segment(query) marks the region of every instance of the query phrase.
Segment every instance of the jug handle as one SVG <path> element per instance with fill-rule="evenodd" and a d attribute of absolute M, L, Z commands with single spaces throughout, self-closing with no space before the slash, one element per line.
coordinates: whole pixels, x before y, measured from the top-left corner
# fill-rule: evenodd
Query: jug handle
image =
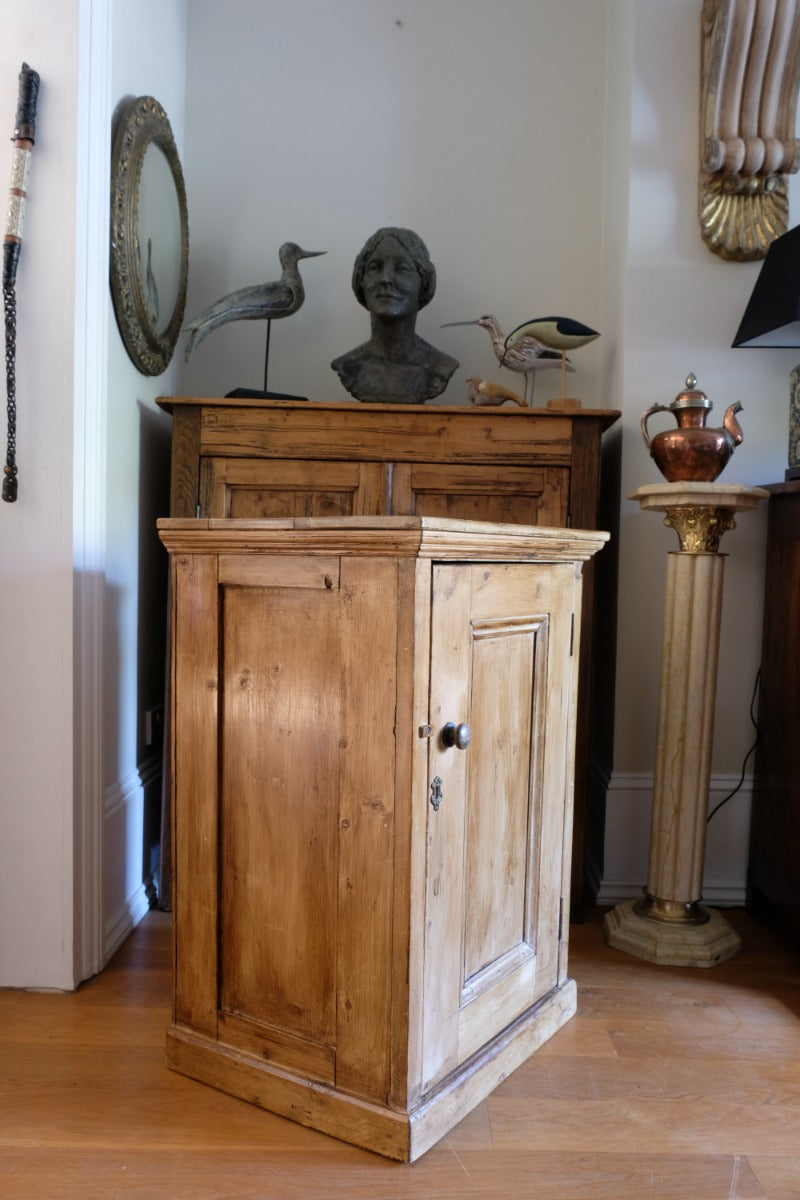
<path fill-rule="evenodd" d="M 642 433 L 647 450 L 651 450 L 651 440 L 648 434 L 647 427 L 647 421 L 655 412 L 665 411 L 672 412 L 671 407 L 667 405 L 656 403 L 649 407 L 644 413 L 641 419 L 641 425 Z"/>

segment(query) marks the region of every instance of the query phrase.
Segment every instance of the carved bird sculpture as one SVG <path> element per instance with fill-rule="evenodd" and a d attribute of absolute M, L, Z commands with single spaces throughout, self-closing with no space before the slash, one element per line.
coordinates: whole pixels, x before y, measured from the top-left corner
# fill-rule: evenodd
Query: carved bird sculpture
<path fill-rule="evenodd" d="M 547 348 L 560 354 L 579 348 L 600 336 L 598 332 L 576 320 L 559 316 L 550 316 L 526 321 L 515 328 L 504 340 L 505 349 L 510 352 L 523 342 L 530 338 Z"/>
<path fill-rule="evenodd" d="M 287 242 L 280 247 L 279 256 L 282 272 L 280 280 L 242 288 L 221 298 L 188 323 L 186 329 L 190 336 L 186 346 L 185 357 L 187 361 L 195 348 L 214 330 L 223 324 L 239 320 L 272 320 L 293 315 L 301 306 L 306 298 L 298 267 L 299 260 L 324 254 L 325 251 L 305 251 L 295 243 Z"/>
<path fill-rule="evenodd" d="M 518 346 L 526 343 L 531 339 L 552 351 L 558 352 L 561 362 L 562 372 L 561 376 L 562 386 L 561 403 L 565 405 L 575 403 L 567 400 L 565 375 L 567 368 L 567 352 L 582 347 L 600 336 L 597 331 L 574 319 L 560 316 L 550 316 L 528 320 L 516 327 L 505 339 L 506 353 L 513 353 Z"/>
<path fill-rule="evenodd" d="M 507 339 L 503 333 L 496 317 L 491 314 L 485 314 L 476 320 L 447 323 L 444 327 L 476 325 L 489 330 L 494 352 L 501 366 L 523 374 L 525 378 L 524 391 L 525 399 L 528 405 L 532 404 L 535 381 L 535 373 L 539 370 L 550 368 L 561 368 L 562 364 L 561 354 L 552 349 L 547 348 L 543 342 L 532 337 L 519 338 L 513 347 L 507 346 Z M 575 369 L 568 363 L 566 369 L 571 371 Z"/>
<path fill-rule="evenodd" d="M 468 391 L 468 398 L 474 406 L 499 406 L 509 400 L 520 407 L 529 407 L 525 399 L 518 393 L 506 388 L 501 385 L 482 380 L 477 377 L 471 377 L 467 379 Z"/>

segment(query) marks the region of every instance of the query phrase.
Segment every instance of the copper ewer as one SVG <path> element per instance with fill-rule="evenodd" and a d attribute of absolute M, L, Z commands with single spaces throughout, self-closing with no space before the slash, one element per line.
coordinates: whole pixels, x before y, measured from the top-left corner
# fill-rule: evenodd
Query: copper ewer
<path fill-rule="evenodd" d="M 642 434 L 649 453 L 668 482 L 711 482 L 717 478 L 728 462 L 736 446 L 742 442 L 743 434 L 735 416 L 743 407 L 738 401 L 727 408 L 721 428 L 706 428 L 706 417 L 713 404 L 702 391 L 698 390 L 695 375 L 689 374 L 686 380 L 686 389 L 669 405 L 655 404 L 646 410 L 641 419 Z M 678 427 L 660 432 L 651 439 L 647 427 L 648 419 L 657 412 L 670 412 L 674 414 Z"/>

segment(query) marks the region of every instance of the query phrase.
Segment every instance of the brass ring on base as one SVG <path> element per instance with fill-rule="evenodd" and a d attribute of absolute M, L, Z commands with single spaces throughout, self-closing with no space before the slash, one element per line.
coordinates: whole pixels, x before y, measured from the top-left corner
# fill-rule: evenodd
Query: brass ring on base
<path fill-rule="evenodd" d="M 633 904 L 633 909 L 637 916 L 654 921 L 671 924 L 701 925 L 708 922 L 711 914 L 696 901 L 690 902 L 685 902 L 660 899 L 645 893 L 644 897 Z"/>

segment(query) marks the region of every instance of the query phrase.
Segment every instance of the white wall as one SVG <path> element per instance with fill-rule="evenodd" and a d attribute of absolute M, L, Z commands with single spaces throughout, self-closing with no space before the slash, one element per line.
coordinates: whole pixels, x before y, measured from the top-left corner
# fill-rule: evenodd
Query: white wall
<path fill-rule="evenodd" d="M 714 404 L 710 422 L 718 425 L 728 404 L 741 400 L 744 439 L 722 479 L 753 486 L 782 480 L 788 457 L 788 377 L 798 352 L 730 349 L 760 265 L 728 263 L 710 253 L 702 241 L 696 216 L 700 77 L 700 6 L 693 0 L 637 0 L 629 8 L 633 21 L 633 62 L 629 213 L 622 349 L 623 460 L 615 770 L 607 807 L 604 879 L 600 897 L 612 901 L 633 893 L 645 882 L 666 557 L 678 540 L 657 515 L 641 513 L 637 504 L 624 498 L 637 486 L 661 480 L 646 451 L 639 427 L 641 415 L 653 402 L 670 403 L 691 371 Z M 744 757 L 756 734 L 748 716 L 760 655 L 766 508 L 739 516 L 737 529 L 725 535 L 721 549 L 727 556 L 710 808 L 737 785 Z M 752 759 L 744 787 L 709 824 L 704 889 L 707 899 L 741 903 L 745 887 Z M 791 187 L 791 224 L 800 219 L 798 180 Z M 617 47 L 613 48 L 610 65 L 613 80 Z M 653 419 L 652 431 L 670 423 Z"/>
<path fill-rule="evenodd" d="M 72 462 L 74 259 L 76 246 L 77 0 L 55 5 L 32 1 L 5 11 L 0 57 L 0 106 L 7 132 L 0 155 L 0 177 L 9 180 L 18 73 L 24 59 L 42 76 L 36 145 L 32 156 L 25 229 L 17 279 L 17 460 L 19 468 L 19 498 L 15 504 L 0 504 L 0 809 L 0 982 L 69 987 L 73 983 L 72 606 Z M 2 419 L 4 461 L 6 424 Z"/>
<path fill-rule="evenodd" d="M 477 0 L 408 0 L 399 6 L 386 0 L 304 0 L 300 3 L 193 0 L 188 47 L 186 158 L 193 241 L 188 310 L 190 317 L 232 289 L 278 277 L 277 247 L 288 239 L 327 255 L 301 264 L 307 295 L 304 307 L 289 320 L 273 324 L 269 386 L 320 400 L 350 400 L 328 364 L 368 336 L 370 320 L 349 289 L 353 260 L 367 237 L 383 224 L 412 227 L 425 239 L 438 272 L 438 293 L 418 321 L 418 332 L 462 363 L 442 400 L 466 403 L 465 379 L 473 373 L 518 387 L 518 376 L 499 370 L 484 329 L 440 329 L 441 323 L 495 313 L 506 331 L 530 316 L 564 311 L 597 328 L 601 315 L 602 204 L 605 2 L 507 0 L 492 6 Z M 220 328 L 198 347 L 179 380 L 185 394 L 220 395 L 237 386 L 262 387 L 265 324 L 241 322 Z M 600 342 L 580 352 L 580 393 L 590 404 L 598 403 Z M 537 398 L 558 393 L 558 371 L 539 376 Z"/>
<path fill-rule="evenodd" d="M 159 377 L 143 376 L 129 359 L 112 312 L 108 322 L 108 364 L 105 503 L 104 656 L 103 876 L 104 954 L 106 958 L 147 909 L 152 891 L 153 841 L 157 839 L 161 781 L 161 744 L 145 745 L 144 712 L 163 702 L 166 613 L 166 556 L 155 532 L 155 518 L 168 512 L 170 419 L 156 407 L 155 397 L 175 391 L 175 359 Z M 185 159 L 184 134 L 186 0 L 115 0 L 112 36 L 110 94 L 112 111 L 128 98 L 153 95 L 166 111 L 181 160 Z"/>
<path fill-rule="evenodd" d="M 425 237 L 439 272 L 438 296 L 420 318 L 419 332 L 463 363 L 443 399 L 463 403 L 466 375 L 499 376 L 484 332 L 475 329 L 441 330 L 441 323 L 493 310 L 506 328 L 533 314 L 564 311 L 600 328 L 604 337 L 575 356 L 578 373 L 570 386 L 586 403 L 622 409 L 623 493 L 660 478 L 643 445 L 638 421 L 650 403 L 670 403 L 692 370 L 714 403 L 714 422 L 734 400 L 742 400 L 745 439 L 724 477 L 747 485 L 779 480 L 785 467 L 789 352 L 731 351 L 730 345 L 759 267 L 722 262 L 705 248 L 697 224 L 700 16 L 697 0 L 570 0 L 553 3 L 410 0 L 400 8 L 383 0 L 304 0 L 291 6 L 242 0 L 223 9 L 211 0 L 196 0 L 189 29 L 187 163 L 194 235 L 189 315 L 236 287 L 277 277 L 276 247 L 288 238 L 329 253 L 304 265 L 307 303 L 291 320 L 273 327 L 269 386 L 316 399 L 347 399 L 328 362 L 366 337 L 367 318 L 349 292 L 352 259 L 367 235 L 384 223 L 409 224 Z M 601 898 L 612 900 L 639 890 L 646 873 L 666 554 L 676 543 L 672 532 L 623 497 L 619 535 L 620 591 L 615 768 L 610 787 Z M 722 545 L 728 559 L 711 803 L 733 787 L 754 734 L 748 712 L 759 658 L 765 512 L 744 515 Z M 244 322 L 217 330 L 197 350 L 178 380 L 187 394 L 217 395 L 235 386 L 261 387 L 264 327 Z M 709 827 L 707 891 L 718 902 L 742 901 L 746 869 L 750 778 Z M 543 375 L 536 386 L 539 403 L 556 392 L 557 377 Z"/>
<path fill-rule="evenodd" d="M 0 61 L 0 111 L 13 115 L 20 62 L 29 60 L 43 78 L 26 235 L 18 282 L 19 501 L 0 507 L 0 762 L 0 984 L 69 987 L 82 973 L 80 892 L 93 872 L 104 914 L 100 955 L 134 916 L 141 871 L 126 830 L 138 837 L 142 783 L 141 702 L 155 686 L 139 657 L 149 577 L 142 569 L 150 493 L 140 448 L 158 446 L 164 425 L 152 402 L 160 390 L 209 395 L 261 383 L 264 329 L 244 323 L 214 333 L 185 367 L 149 382 L 132 370 L 109 320 L 102 254 L 108 230 L 100 198 L 109 176 L 78 149 L 86 128 L 108 130 L 112 107 L 124 93 L 153 92 L 168 110 L 186 168 L 191 248 L 189 316 L 230 289 L 276 276 L 278 244 L 289 238 L 329 253 L 306 264 L 307 306 L 273 333 L 270 385 L 317 398 L 346 398 L 328 363 L 365 337 L 367 319 L 349 290 L 351 263 L 364 238 L 382 223 L 408 224 L 425 236 L 439 271 L 439 293 L 420 319 L 420 332 L 463 363 L 445 398 L 460 403 L 466 375 L 496 372 L 485 332 L 439 329 L 442 322 L 495 311 L 506 328 L 532 314 L 562 310 L 602 329 L 603 337 L 576 356 L 575 390 L 585 402 L 622 408 L 623 491 L 658 478 L 641 442 L 638 419 L 649 403 L 670 401 L 693 369 L 720 414 L 732 400 L 743 400 L 745 440 L 725 478 L 754 485 L 783 477 L 791 352 L 728 349 L 759 267 L 716 260 L 702 244 L 696 222 L 700 12 L 697 0 L 506 0 L 491 7 L 473 0 L 357 0 L 276 2 L 153 0 L 30 0 L 6 14 Z M 616 760 L 609 796 L 604 887 L 609 898 L 644 881 L 656 707 L 664 558 L 674 535 L 625 500 L 622 506 Z M 762 514 L 744 516 L 724 545 L 728 555 L 714 776 L 715 796 L 736 776 L 752 735 L 747 711 L 759 656 L 764 530 Z M 734 898 L 745 877 L 748 788 L 711 824 L 708 856 L 712 890 Z M 92 72 L 100 103 L 87 103 L 86 47 L 101 42 L 104 26 L 114 34 Z M 99 814 L 103 833 L 88 862 L 76 857 L 74 837 Z M 76 583 L 78 635 L 73 644 L 73 572 L 90 586 L 90 606 Z M 543 376 L 536 386 L 540 403 L 557 389 L 556 378 Z M 182 127 L 184 25 L 187 45 L 185 139 Z M 85 616 L 105 612 L 102 637 Z M 104 426 L 92 442 L 94 417 Z"/>
<path fill-rule="evenodd" d="M 24 242 L 19 268 L 17 349 L 19 500 L 0 509 L 0 760 L 3 764 L 0 788 L 0 985 L 70 988 L 101 965 L 143 910 L 145 788 L 154 771 L 143 754 L 138 708 L 158 690 L 164 657 L 150 665 L 147 646 L 163 638 L 163 600 L 153 608 L 151 580 L 160 581 L 152 519 L 165 505 L 169 422 L 154 410 L 153 395 L 172 389 L 171 375 L 144 383 L 121 353 L 108 291 L 108 191 L 112 108 L 123 93 L 152 91 L 168 106 L 180 137 L 184 88 L 185 0 L 167 3 L 97 0 L 32 0 L 6 14 L 0 62 L 0 99 L 12 131 L 20 66 L 27 59 L 42 79 Z M 0 164 L 10 176 L 10 149 Z"/>

